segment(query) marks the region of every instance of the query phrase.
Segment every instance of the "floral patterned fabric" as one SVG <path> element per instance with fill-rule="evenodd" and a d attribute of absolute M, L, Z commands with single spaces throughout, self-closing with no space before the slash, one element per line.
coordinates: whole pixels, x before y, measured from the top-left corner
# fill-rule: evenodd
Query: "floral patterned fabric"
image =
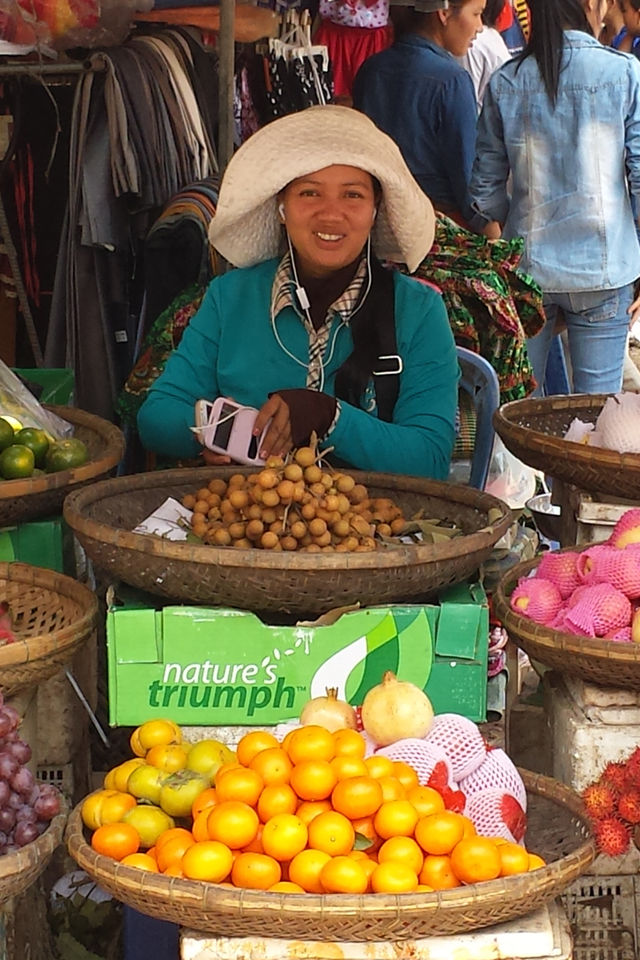
<path fill-rule="evenodd" d="M 545 323 L 541 290 L 532 277 L 517 270 L 525 244 L 522 239 L 490 241 L 464 229 L 442 214 L 437 214 L 435 241 L 427 256 L 415 273 L 416 278 L 435 284 L 443 295 L 456 343 L 484 356 L 492 364 L 498 376 L 502 403 L 527 397 L 536 385 L 524 340 L 537 334 Z"/>

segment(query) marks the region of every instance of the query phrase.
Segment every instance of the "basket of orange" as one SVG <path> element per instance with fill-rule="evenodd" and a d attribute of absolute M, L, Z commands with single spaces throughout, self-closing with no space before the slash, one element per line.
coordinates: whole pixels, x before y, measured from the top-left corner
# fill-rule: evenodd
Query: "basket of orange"
<path fill-rule="evenodd" d="M 412 765 L 379 752 L 367 755 L 367 738 L 348 726 L 331 732 L 317 723 L 294 728 L 280 742 L 268 731 L 255 730 L 242 737 L 232 758 L 221 744 L 207 740 L 191 746 L 180 742 L 180 729 L 166 719 L 144 723 L 134 734 L 133 746 L 138 755 L 109 772 L 104 788 L 85 799 L 71 814 L 67 830 L 67 846 L 74 859 L 103 888 L 138 911 L 218 936 L 280 936 L 305 940 L 396 940 L 469 931 L 525 915 L 559 895 L 591 862 L 595 850 L 579 798 L 561 783 L 522 770 L 528 801 L 527 847 L 514 841 L 506 827 L 499 835 L 483 836 L 456 803 L 460 793 L 422 783 Z"/>
<path fill-rule="evenodd" d="M 86 484 L 107 477 L 114 469 L 124 454 L 124 435 L 115 425 L 97 416 L 76 408 L 63 406 L 46 406 L 48 410 L 70 423 L 74 429 L 73 438 L 56 444 L 46 469 L 34 469 L 34 458 L 25 453 L 26 443 L 31 444 L 29 449 L 38 450 L 34 443 L 43 431 L 24 429 L 15 436 L 19 442 L 2 449 L 2 455 L 7 461 L 7 469 L 3 475 L 13 479 L 0 479 L 0 526 L 10 525 L 60 512 L 66 494 Z"/>

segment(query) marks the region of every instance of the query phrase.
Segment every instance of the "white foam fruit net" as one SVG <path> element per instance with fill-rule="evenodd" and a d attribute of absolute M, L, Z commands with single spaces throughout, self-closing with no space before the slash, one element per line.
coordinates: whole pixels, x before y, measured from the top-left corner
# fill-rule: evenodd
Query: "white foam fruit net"
<path fill-rule="evenodd" d="M 526 829 L 526 816 L 518 802 L 513 796 L 497 788 L 491 788 L 472 795 L 468 797 L 464 813 L 473 823 L 479 835 L 489 837 L 500 837 L 511 842 L 519 843 L 523 841 Z"/>
<path fill-rule="evenodd" d="M 516 798 L 521 807 L 526 811 L 527 807 L 526 789 L 517 769 L 506 753 L 501 749 L 497 748 L 489 751 L 481 765 L 471 774 L 459 782 L 459 787 L 468 797 L 489 789 L 496 789 L 509 794 Z"/>
<path fill-rule="evenodd" d="M 437 787 L 449 786 L 452 790 L 457 788 L 449 758 L 443 749 L 435 744 L 430 744 L 427 740 L 418 738 L 405 738 L 375 752 L 396 761 L 402 761 L 410 765 L 417 773 L 420 784 L 426 785 L 434 772 L 437 779 Z"/>
<path fill-rule="evenodd" d="M 457 714 L 450 713 L 435 715 L 432 727 L 425 739 L 427 743 L 438 746 L 443 749 L 450 762 L 454 779 L 458 782 L 468 776 L 482 764 L 487 755 L 487 746 L 476 724 L 464 717 Z"/>

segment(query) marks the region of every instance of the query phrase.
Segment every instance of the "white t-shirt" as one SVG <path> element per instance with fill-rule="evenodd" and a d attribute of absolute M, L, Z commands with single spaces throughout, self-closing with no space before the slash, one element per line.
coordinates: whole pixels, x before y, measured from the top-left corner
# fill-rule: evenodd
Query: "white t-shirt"
<path fill-rule="evenodd" d="M 464 57 L 456 58 L 461 65 L 468 71 L 471 76 L 476 94 L 476 98 L 479 111 L 481 109 L 485 88 L 491 76 L 495 69 L 511 58 L 509 51 L 501 35 L 496 29 L 485 26 L 474 41 L 469 51 Z"/>

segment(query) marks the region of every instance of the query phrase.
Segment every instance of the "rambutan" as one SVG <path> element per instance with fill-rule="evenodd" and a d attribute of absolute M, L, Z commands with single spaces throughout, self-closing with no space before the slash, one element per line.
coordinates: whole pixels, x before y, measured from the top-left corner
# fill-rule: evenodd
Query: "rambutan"
<path fill-rule="evenodd" d="M 612 788 L 615 792 L 619 794 L 625 790 L 628 785 L 627 776 L 627 769 L 625 763 L 615 762 L 609 762 L 606 766 L 600 778 L 599 782 L 607 785 Z"/>
<path fill-rule="evenodd" d="M 594 827 L 594 836 L 598 849 L 607 856 L 614 857 L 622 855 L 629 849 L 630 841 L 630 832 L 623 822 L 618 817 L 610 816 L 595 822 Z"/>
<path fill-rule="evenodd" d="M 618 813 L 623 820 L 632 825 L 640 824 L 640 790 L 636 788 L 632 788 L 622 793 L 618 801 Z"/>
<path fill-rule="evenodd" d="M 604 783 L 599 782 L 590 785 L 583 791 L 582 798 L 588 815 L 590 819 L 596 821 L 611 815 L 616 810 L 616 796 L 612 789 Z"/>

